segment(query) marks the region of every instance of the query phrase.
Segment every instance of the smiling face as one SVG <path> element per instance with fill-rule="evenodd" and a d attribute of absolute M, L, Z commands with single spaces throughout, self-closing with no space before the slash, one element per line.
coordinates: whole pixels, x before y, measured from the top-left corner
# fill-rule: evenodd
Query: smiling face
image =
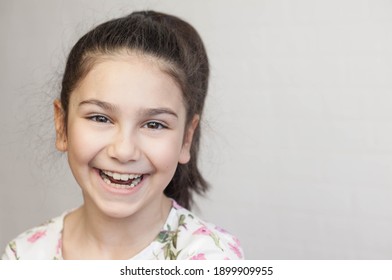
<path fill-rule="evenodd" d="M 56 147 L 61 151 L 67 152 L 70 167 L 75 178 L 82 190 L 85 202 L 84 206 L 111 217 L 122 218 L 145 212 L 153 213 L 159 210 L 169 199 L 162 193 L 171 180 L 179 163 L 187 163 L 190 158 L 190 149 L 193 133 L 198 123 L 197 115 L 187 127 L 186 124 L 186 113 L 181 90 L 172 77 L 162 70 L 162 63 L 153 58 L 135 54 L 107 57 L 96 64 L 70 96 L 67 125 L 64 121 L 63 114 L 59 100 L 55 102 Z"/>

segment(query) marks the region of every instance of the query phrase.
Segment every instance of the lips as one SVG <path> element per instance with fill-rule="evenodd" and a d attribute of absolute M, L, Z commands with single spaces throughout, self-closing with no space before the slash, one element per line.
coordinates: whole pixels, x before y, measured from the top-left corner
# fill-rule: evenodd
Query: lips
<path fill-rule="evenodd" d="M 99 170 L 99 174 L 105 183 L 106 183 L 112 187 L 117 188 L 126 189 L 130 189 L 135 187 L 140 183 L 143 178 L 143 174 L 134 174 L 118 173 L 110 171 L 104 170 Z"/>

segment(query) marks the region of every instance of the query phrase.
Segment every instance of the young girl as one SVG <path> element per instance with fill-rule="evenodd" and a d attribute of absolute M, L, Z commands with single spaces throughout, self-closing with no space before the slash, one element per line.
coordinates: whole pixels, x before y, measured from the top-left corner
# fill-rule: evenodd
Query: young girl
<path fill-rule="evenodd" d="M 82 37 L 70 51 L 63 79 L 60 99 L 54 101 L 54 114 L 56 133 L 56 146 L 59 151 L 66 152 L 71 170 L 82 191 L 84 202 L 80 208 L 67 212 L 45 224 L 23 233 L 7 245 L 3 259 L 229 259 L 243 259 L 243 254 L 238 239 L 217 226 L 203 221 L 189 211 L 193 192 L 202 194 L 207 190 L 207 184 L 200 173 L 197 164 L 200 135 L 200 120 L 207 91 L 209 72 L 208 59 L 201 39 L 192 26 L 176 17 L 151 11 L 133 13 L 128 16 L 103 23 Z"/>

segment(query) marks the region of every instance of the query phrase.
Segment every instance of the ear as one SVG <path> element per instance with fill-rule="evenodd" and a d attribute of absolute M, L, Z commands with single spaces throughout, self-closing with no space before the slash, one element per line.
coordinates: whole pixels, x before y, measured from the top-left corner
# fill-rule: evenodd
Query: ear
<path fill-rule="evenodd" d="M 56 99 L 53 104 L 54 106 L 54 120 L 56 132 L 56 147 L 59 151 L 64 152 L 68 151 L 67 150 L 67 141 L 65 125 L 64 112 L 62 108 L 61 103 L 59 99 Z"/>
<path fill-rule="evenodd" d="M 196 114 L 193 118 L 191 122 L 186 128 L 185 134 L 184 135 L 184 139 L 180 154 L 179 161 L 180 164 L 184 164 L 188 163 L 191 157 L 190 152 L 191 147 L 194 133 L 199 123 L 200 117 L 200 115 Z"/>

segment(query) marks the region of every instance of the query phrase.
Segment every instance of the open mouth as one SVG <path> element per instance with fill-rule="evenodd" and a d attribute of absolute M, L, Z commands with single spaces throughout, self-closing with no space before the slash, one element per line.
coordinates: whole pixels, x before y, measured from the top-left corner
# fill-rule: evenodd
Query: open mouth
<path fill-rule="evenodd" d="M 104 170 L 99 170 L 99 173 L 104 182 L 111 186 L 112 187 L 124 189 L 128 189 L 136 187 L 142 180 L 144 175 L 140 174 L 122 174 Z"/>

